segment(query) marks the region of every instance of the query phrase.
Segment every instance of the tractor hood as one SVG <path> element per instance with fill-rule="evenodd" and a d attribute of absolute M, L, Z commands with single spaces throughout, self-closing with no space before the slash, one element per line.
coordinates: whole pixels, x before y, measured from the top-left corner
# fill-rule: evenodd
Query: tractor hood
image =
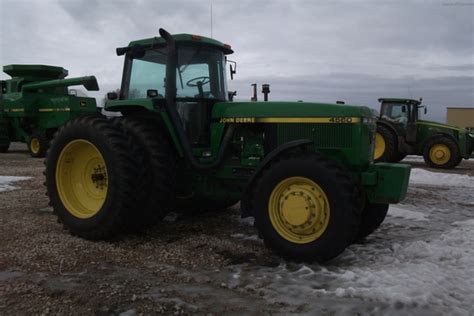
<path fill-rule="evenodd" d="M 246 118 L 250 119 L 255 118 L 327 118 L 336 117 L 349 118 L 356 117 L 360 118 L 365 117 L 372 117 L 374 116 L 370 108 L 363 106 L 356 106 L 306 102 L 224 102 L 222 103 L 216 103 L 213 108 L 212 116 L 216 119 L 225 118 Z"/>
<path fill-rule="evenodd" d="M 462 128 L 457 127 L 441 123 L 431 121 L 419 120 L 418 119 L 417 124 L 422 125 L 430 126 L 436 128 L 444 129 L 455 130 L 459 132 L 467 133 L 467 130 Z"/>

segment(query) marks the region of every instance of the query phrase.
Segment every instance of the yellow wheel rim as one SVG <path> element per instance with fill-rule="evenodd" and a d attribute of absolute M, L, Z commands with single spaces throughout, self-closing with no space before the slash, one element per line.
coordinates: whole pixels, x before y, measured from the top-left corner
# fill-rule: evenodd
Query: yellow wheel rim
<path fill-rule="evenodd" d="M 270 196 L 268 206 L 269 217 L 274 228 L 280 236 L 293 243 L 303 244 L 312 242 L 320 237 L 326 230 L 328 226 L 330 214 L 330 208 L 327 197 L 323 189 L 313 181 L 304 177 L 290 177 L 280 182 L 273 190 Z"/>
<path fill-rule="evenodd" d="M 432 146 L 429 152 L 429 156 L 431 161 L 435 164 L 440 165 L 442 165 L 446 163 L 450 160 L 451 156 L 451 150 L 446 145 L 442 144 L 437 144 L 433 146 Z"/>
<path fill-rule="evenodd" d="M 103 157 L 97 148 L 91 143 L 85 140 L 79 139 L 71 142 L 63 148 L 58 159 L 56 171 L 56 180 L 57 190 L 62 203 L 69 212 L 76 217 L 85 219 L 92 217 L 98 213 L 105 201 L 107 195 L 108 183 L 107 169 Z"/>
<path fill-rule="evenodd" d="M 384 153 L 386 148 L 386 144 L 384 139 L 382 135 L 380 133 L 376 133 L 375 140 L 375 146 L 374 155 L 374 159 L 379 159 Z"/>
<path fill-rule="evenodd" d="M 30 148 L 31 152 L 35 154 L 39 153 L 40 149 L 40 144 L 39 140 L 35 137 L 32 137 L 30 141 Z"/>

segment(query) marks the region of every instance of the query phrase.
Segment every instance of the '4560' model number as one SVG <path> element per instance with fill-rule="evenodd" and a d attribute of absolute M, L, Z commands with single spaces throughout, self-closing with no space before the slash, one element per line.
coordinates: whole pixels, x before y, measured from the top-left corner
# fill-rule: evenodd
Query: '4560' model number
<path fill-rule="evenodd" d="M 353 122 L 353 118 L 351 117 L 333 117 L 329 119 L 329 122 L 334 123 L 351 123 Z"/>

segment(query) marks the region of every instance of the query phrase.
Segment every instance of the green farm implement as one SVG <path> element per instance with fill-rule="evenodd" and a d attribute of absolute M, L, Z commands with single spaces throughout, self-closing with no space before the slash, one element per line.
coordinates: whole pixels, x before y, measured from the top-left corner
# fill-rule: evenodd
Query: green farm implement
<path fill-rule="evenodd" d="M 69 71 L 59 67 L 40 65 L 8 65 L 3 67 L 4 72 L 13 78 L 0 82 L 1 87 L 0 98 L 0 152 L 7 152 L 11 141 L 25 142 L 28 146 L 30 153 L 33 157 L 44 157 L 50 141 L 57 129 L 72 118 L 97 112 L 95 99 L 91 98 L 79 97 L 69 94 L 68 86 L 82 85 L 89 90 L 98 90 L 97 82 L 94 76 L 65 79 Z"/>

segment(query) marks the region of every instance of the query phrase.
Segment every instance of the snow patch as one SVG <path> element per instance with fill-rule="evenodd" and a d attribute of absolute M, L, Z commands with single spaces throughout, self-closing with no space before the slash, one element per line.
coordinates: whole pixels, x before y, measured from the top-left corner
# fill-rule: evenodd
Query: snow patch
<path fill-rule="evenodd" d="M 416 168 L 411 169 L 410 184 L 421 184 L 437 186 L 462 187 L 474 187 L 474 177 L 466 175 L 454 174 L 437 172 L 433 172 L 422 169 Z"/>
<path fill-rule="evenodd" d="M 424 164 L 424 158 L 422 156 L 408 155 L 403 161 L 419 162 L 423 162 Z"/>
<path fill-rule="evenodd" d="M 388 215 L 394 217 L 401 218 L 409 220 L 418 221 L 427 221 L 426 215 L 420 212 L 410 210 L 391 205 L 388 212 Z"/>
<path fill-rule="evenodd" d="M 363 245 L 354 245 L 349 248 L 353 251 L 351 256 L 356 256 L 358 260 L 348 265 L 326 269 L 322 269 L 318 266 L 304 266 L 305 273 L 292 272 L 286 267 L 277 272 L 282 278 L 281 284 L 275 284 L 273 296 L 283 299 L 285 293 L 277 288 L 285 283 L 287 288 L 297 284 L 305 284 L 299 290 L 301 296 L 310 295 L 312 287 L 314 293 L 339 297 L 355 298 L 389 304 L 394 307 L 399 306 L 410 306 L 429 307 L 438 306 L 441 313 L 458 314 L 469 314 L 474 311 L 471 303 L 474 301 L 474 219 L 451 223 L 453 229 L 428 242 L 420 240 L 404 243 L 393 243 L 391 251 L 378 253 L 376 262 L 370 262 L 370 255 Z M 348 259 L 339 258 L 342 263 Z M 325 286 L 320 285 L 324 279 Z"/>
<path fill-rule="evenodd" d="M 23 181 L 31 179 L 31 177 L 17 176 L 0 176 L 0 192 L 2 192 L 14 190 L 18 188 L 10 184 L 12 183 L 20 181 Z"/>
<path fill-rule="evenodd" d="M 240 288 L 257 292 L 269 303 L 283 303 L 289 306 L 305 305 L 308 311 L 317 311 L 322 302 L 332 302 L 335 297 L 340 300 L 346 298 L 336 310 L 345 311 L 353 300 L 367 302 L 374 306 L 385 306 L 390 311 L 398 311 L 398 314 L 416 314 L 415 310 L 437 311 L 441 314 L 458 315 L 472 315 L 474 311 L 472 304 L 474 300 L 474 219 L 452 222 L 445 232 L 429 240 L 412 239 L 394 242 L 384 245 L 379 244 L 375 248 L 369 244 L 352 244 L 332 265 L 282 263 L 277 267 L 272 268 L 262 266 L 256 271 L 245 266 L 233 266 L 217 272 L 209 272 L 209 277 L 229 284 L 233 288 Z M 405 218 L 424 218 L 417 212 L 409 213 L 400 208 L 394 212 L 401 215 Z M 241 238 L 245 236 L 236 234 L 232 237 Z"/>
<path fill-rule="evenodd" d="M 242 240 L 249 240 L 253 241 L 262 242 L 263 243 L 261 239 L 257 236 L 259 235 L 247 235 L 240 233 L 234 233 L 236 234 L 231 234 L 231 237 L 234 238 Z"/>

